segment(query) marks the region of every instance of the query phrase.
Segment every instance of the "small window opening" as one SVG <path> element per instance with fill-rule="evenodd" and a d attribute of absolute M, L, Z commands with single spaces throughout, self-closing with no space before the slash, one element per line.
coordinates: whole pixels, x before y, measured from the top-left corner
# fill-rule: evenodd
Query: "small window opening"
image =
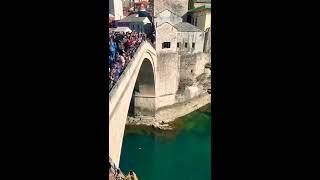
<path fill-rule="evenodd" d="M 162 45 L 162 49 L 166 48 L 170 48 L 170 42 L 163 42 Z"/>

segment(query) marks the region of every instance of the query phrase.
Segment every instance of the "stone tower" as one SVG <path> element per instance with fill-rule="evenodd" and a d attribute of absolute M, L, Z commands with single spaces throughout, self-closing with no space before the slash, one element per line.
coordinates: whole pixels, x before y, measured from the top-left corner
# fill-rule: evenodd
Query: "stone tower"
<path fill-rule="evenodd" d="M 157 16 L 157 14 L 167 9 L 173 12 L 178 15 L 178 16 L 183 17 L 185 16 L 188 10 L 188 4 L 189 0 L 154 0 L 154 15 Z"/>

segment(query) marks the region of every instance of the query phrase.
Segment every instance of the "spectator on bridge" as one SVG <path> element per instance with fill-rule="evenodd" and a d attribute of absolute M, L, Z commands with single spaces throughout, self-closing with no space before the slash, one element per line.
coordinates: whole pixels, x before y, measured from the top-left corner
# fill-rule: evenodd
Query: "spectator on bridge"
<path fill-rule="evenodd" d="M 146 34 L 144 33 L 136 32 L 132 31 L 134 32 L 109 32 L 109 53 L 110 51 L 109 60 L 109 77 L 108 75 L 109 81 L 109 92 L 120 77 L 121 73 L 123 72 L 125 68 L 131 61 L 136 51 L 141 43 L 145 40 L 146 40 Z"/>
<path fill-rule="evenodd" d="M 124 180 L 123 176 L 122 178 L 121 176 L 120 171 L 118 168 L 115 173 L 115 180 Z"/>
<path fill-rule="evenodd" d="M 125 178 L 125 180 L 138 180 L 138 178 L 136 174 L 134 173 L 136 172 L 130 171 L 129 173 Z"/>
<path fill-rule="evenodd" d="M 119 56 L 121 61 L 121 65 L 123 69 L 125 65 L 125 58 L 124 57 L 125 53 Z"/>
<path fill-rule="evenodd" d="M 116 45 L 111 38 L 110 44 L 109 47 L 110 45 L 110 50 L 112 57 L 111 55 L 112 59 L 115 59 L 115 55 L 117 46 Z"/>

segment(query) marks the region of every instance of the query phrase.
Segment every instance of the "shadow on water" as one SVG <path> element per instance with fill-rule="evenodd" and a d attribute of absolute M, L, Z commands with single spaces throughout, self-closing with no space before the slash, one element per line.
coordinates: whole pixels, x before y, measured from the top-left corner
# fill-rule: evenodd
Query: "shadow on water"
<path fill-rule="evenodd" d="M 168 138 L 166 139 L 174 138 L 182 131 L 187 131 L 192 129 L 196 126 L 198 127 L 197 130 L 201 130 L 198 128 L 201 127 L 205 124 L 204 123 L 209 125 L 209 121 L 205 120 L 209 118 L 211 119 L 211 104 L 209 104 L 185 116 L 178 118 L 174 121 L 169 123 L 170 127 L 174 128 L 171 130 L 161 130 L 150 126 L 142 125 L 126 125 L 125 131 L 125 135 L 133 134 L 138 135 L 144 135 L 157 137 Z"/>

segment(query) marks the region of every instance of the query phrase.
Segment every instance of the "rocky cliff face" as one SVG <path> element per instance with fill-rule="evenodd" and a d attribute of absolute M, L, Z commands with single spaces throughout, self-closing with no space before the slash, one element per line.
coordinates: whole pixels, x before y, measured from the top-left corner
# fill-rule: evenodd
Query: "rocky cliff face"
<path fill-rule="evenodd" d="M 211 77 L 210 54 L 206 53 L 196 53 L 198 54 L 182 55 L 180 58 L 180 79 L 179 86 L 176 98 L 178 102 L 182 102 L 200 94 L 204 92 L 208 92 L 208 91 L 211 87 Z"/>
<path fill-rule="evenodd" d="M 176 95 L 176 103 L 182 103 L 190 100 L 202 94 L 206 93 L 211 94 L 211 68 L 209 64 L 204 67 L 204 71 L 200 75 L 186 78 L 180 79 L 179 88 Z"/>

